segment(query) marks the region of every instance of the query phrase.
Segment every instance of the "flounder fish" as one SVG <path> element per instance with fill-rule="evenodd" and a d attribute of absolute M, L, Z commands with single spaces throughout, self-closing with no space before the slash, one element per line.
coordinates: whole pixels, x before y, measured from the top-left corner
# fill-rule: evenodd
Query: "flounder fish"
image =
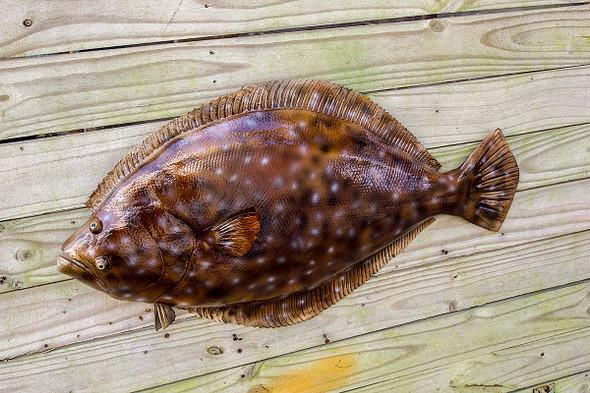
<path fill-rule="evenodd" d="M 59 270 L 118 299 L 154 303 L 156 329 L 169 325 L 175 319 L 174 307 L 187 309 L 199 316 L 225 322 L 264 327 L 291 325 L 313 317 L 344 297 L 367 280 L 442 213 L 455 215 L 496 232 L 507 215 L 520 177 L 516 162 L 500 129 L 490 133 L 458 169 L 438 174 L 440 164 L 405 127 L 367 97 L 337 84 L 314 80 L 284 80 L 250 86 L 212 101 L 175 120 L 149 136 L 122 159 L 104 179 L 86 203 L 93 213 L 90 219 L 64 243 L 58 262 Z"/>

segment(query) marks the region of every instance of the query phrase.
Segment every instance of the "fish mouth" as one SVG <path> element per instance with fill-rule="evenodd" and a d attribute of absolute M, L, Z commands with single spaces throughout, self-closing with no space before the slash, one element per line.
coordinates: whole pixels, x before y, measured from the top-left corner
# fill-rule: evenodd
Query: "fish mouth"
<path fill-rule="evenodd" d="M 86 284 L 98 290 L 109 292 L 103 279 L 92 272 L 88 266 L 83 262 L 73 257 L 67 253 L 63 252 L 59 254 L 57 260 L 58 270 L 62 273 L 82 281 Z"/>
<path fill-rule="evenodd" d="M 81 269 L 80 270 L 85 273 L 91 273 L 90 269 L 80 261 L 73 258 L 66 253 L 63 252 L 59 254 L 57 264 L 58 262 L 58 268 L 60 272 L 71 275 L 69 272 L 72 268 L 75 270 Z"/>

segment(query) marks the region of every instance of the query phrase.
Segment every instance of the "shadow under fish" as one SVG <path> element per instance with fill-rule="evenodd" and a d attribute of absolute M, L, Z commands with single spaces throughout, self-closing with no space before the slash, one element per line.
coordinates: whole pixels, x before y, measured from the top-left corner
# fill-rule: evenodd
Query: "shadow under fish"
<path fill-rule="evenodd" d="M 315 316 L 357 288 L 395 256 L 441 213 L 456 215 L 489 230 L 497 231 L 506 217 L 518 183 L 519 169 L 500 129 L 490 133 L 459 168 L 439 174 L 440 163 L 399 122 L 368 98 L 335 83 L 313 80 L 283 80 L 251 86 L 219 98 L 188 113 L 152 134 L 123 158 L 104 179 L 87 202 L 93 216 L 64 243 L 58 262 L 59 270 L 119 299 L 155 303 L 155 329 L 168 326 L 176 317 L 172 307 L 184 308 L 204 318 L 260 327 L 275 327 L 297 323 Z"/>

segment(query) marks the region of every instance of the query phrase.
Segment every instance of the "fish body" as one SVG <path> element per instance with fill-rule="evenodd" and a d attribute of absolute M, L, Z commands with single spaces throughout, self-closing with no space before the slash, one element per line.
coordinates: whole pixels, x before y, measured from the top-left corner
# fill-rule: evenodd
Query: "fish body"
<path fill-rule="evenodd" d="M 318 81 L 281 81 L 248 87 L 199 108 L 158 131 L 123 159 L 99 186 L 87 204 L 94 210 L 90 220 L 64 243 L 59 269 L 117 298 L 158 304 L 159 320 L 171 320 L 169 307 L 187 308 L 207 318 L 258 326 L 281 326 L 305 320 L 333 304 L 363 282 L 409 242 L 439 213 L 456 214 L 488 229 L 497 230 L 506 215 L 518 181 L 518 167 L 500 131 L 493 132 L 459 169 L 439 175 L 439 164 L 402 125 L 368 99 L 339 85 Z"/>

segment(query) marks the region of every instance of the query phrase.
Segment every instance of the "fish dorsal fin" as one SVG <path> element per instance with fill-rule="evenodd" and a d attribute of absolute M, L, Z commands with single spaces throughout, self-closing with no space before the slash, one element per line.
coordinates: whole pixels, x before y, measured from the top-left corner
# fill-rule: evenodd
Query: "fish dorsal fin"
<path fill-rule="evenodd" d="M 154 304 L 154 313 L 155 329 L 156 331 L 162 328 L 164 329 L 170 325 L 174 321 L 176 316 L 175 312 L 172 307 L 159 303 Z"/>
<path fill-rule="evenodd" d="M 252 247 L 258 235 L 260 228 L 260 217 L 258 213 L 254 212 L 249 212 L 231 218 L 225 221 L 216 227 L 212 229 L 210 233 L 213 240 L 212 248 L 221 253 L 235 257 L 243 257 Z"/>
<path fill-rule="evenodd" d="M 230 116 L 257 110 L 286 109 L 298 109 L 316 112 L 340 118 L 359 125 L 435 169 L 439 169 L 440 165 L 411 133 L 389 114 L 368 98 L 354 91 L 337 84 L 325 81 L 296 79 L 269 82 L 244 88 L 203 105 L 169 123 L 159 130 L 150 135 L 124 157 L 120 161 L 103 180 L 85 204 L 95 213 L 106 200 L 113 190 L 122 183 L 156 152 L 173 139 L 207 124 Z"/>
<path fill-rule="evenodd" d="M 313 317 L 334 304 L 358 287 L 378 271 L 392 258 L 403 250 L 421 231 L 434 222 L 434 218 L 430 218 L 409 231 L 369 259 L 358 263 L 348 270 L 334 277 L 311 291 L 294 294 L 282 299 L 220 307 L 207 307 L 193 308 L 188 311 L 202 317 L 222 322 L 261 327 L 276 327 L 294 324 Z"/>

